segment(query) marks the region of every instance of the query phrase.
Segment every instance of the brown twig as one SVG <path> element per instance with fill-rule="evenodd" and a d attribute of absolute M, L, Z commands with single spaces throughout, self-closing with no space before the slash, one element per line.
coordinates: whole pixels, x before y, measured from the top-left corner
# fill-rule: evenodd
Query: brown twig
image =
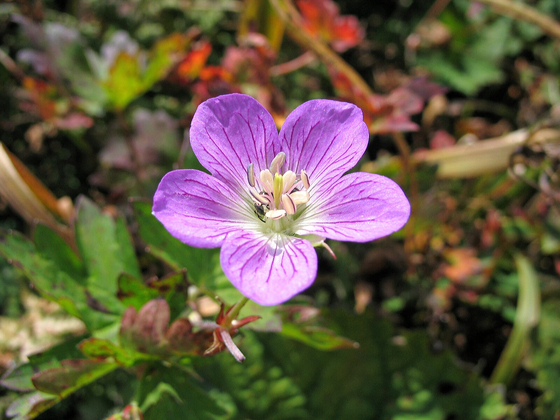
<path fill-rule="evenodd" d="M 354 87 L 367 97 L 374 96 L 375 94 L 370 87 L 358 73 L 336 53 L 323 42 L 313 37 L 303 30 L 303 19 L 295 7 L 290 0 L 269 0 L 280 18 L 286 26 L 286 31 L 290 37 L 304 48 L 314 53 L 322 62 L 333 67 L 347 78 Z M 396 144 L 404 160 L 408 160 L 410 155 L 410 149 L 404 140 Z M 409 167 L 406 162 L 405 167 Z"/>
<path fill-rule="evenodd" d="M 270 76 L 277 76 L 286 74 L 295 71 L 312 63 L 317 58 L 311 51 L 307 51 L 295 59 L 290 61 L 276 65 L 270 68 L 269 72 Z"/>
<path fill-rule="evenodd" d="M 541 13 L 532 7 L 520 2 L 514 2 L 510 0 L 475 0 L 481 3 L 491 6 L 501 13 L 512 18 L 535 24 L 545 33 L 553 37 L 560 38 L 560 23 L 553 19 Z"/>
<path fill-rule="evenodd" d="M 369 96 L 375 95 L 369 86 L 356 71 L 337 54 L 333 51 L 323 42 L 311 36 L 302 29 L 303 25 L 301 16 L 293 5 L 290 0 L 269 0 L 280 18 L 286 26 L 287 33 L 298 43 L 306 49 L 310 50 L 323 62 L 334 67 L 338 71 L 344 74 L 354 86 Z"/>
<path fill-rule="evenodd" d="M 0 51 L 0 63 L 15 77 L 20 81 L 26 76 L 23 72 L 12 59 L 9 55 L 7 55 L 1 48 Z"/>
<path fill-rule="evenodd" d="M 120 110 L 116 110 L 116 115 L 124 135 L 125 143 L 129 152 L 130 157 L 134 173 L 135 174 L 141 188 L 143 188 L 144 182 L 146 180 L 147 176 L 143 167 L 142 166 L 138 152 L 134 143 L 132 129 L 129 124 L 124 113 Z"/>

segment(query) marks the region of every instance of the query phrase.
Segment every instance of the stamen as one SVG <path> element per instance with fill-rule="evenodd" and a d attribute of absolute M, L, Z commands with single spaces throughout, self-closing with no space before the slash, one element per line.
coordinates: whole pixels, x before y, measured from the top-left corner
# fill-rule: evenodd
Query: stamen
<path fill-rule="evenodd" d="M 248 181 L 251 187 L 255 187 L 254 165 L 254 164 L 252 162 L 250 165 L 249 163 L 247 175 L 248 177 Z"/>
<path fill-rule="evenodd" d="M 285 163 L 286 155 L 284 152 L 279 152 L 275 157 L 271 163 L 270 168 L 270 172 L 274 174 L 279 173 L 280 169 L 284 164 Z"/>
<path fill-rule="evenodd" d="M 282 201 L 283 207 L 287 213 L 291 215 L 296 213 L 296 205 L 292 199 L 288 194 L 283 194 L 282 197 Z"/>
<path fill-rule="evenodd" d="M 298 205 L 307 203 L 309 200 L 309 193 L 306 191 L 297 191 L 292 193 L 291 192 L 290 196 L 292 200 L 295 203 L 296 207 Z"/>
<path fill-rule="evenodd" d="M 249 190 L 252 197 L 255 201 L 256 202 L 265 205 L 270 205 L 270 200 L 266 197 L 260 194 L 254 189 L 253 188 Z"/>
<path fill-rule="evenodd" d="M 275 208 L 279 208 L 284 185 L 283 176 L 277 173 L 274 176 L 274 187 L 273 192 Z"/>
<path fill-rule="evenodd" d="M 310 188 L 310 181 L 306 171 L 302 170 L 301 169 L 300 178 L 305 188 L 308 189 Z"/>
<path fill-rule="evenodd" d="M 267 169 L 260 172 L 260 176 L 261 182 L 263 187 L 267 193 L 272 193 L 274 189 L 274 182 L 272 173 Z"/>
<path fill-rule="evenodd" d="M 265 213 L 266 217 L 270 219 L 279 219 L 285 216 L 286 215 L 286 211 L 284 210 L 271 210 Z"/>
<path fill-rule="evenodd" d="M 288 171 L 283 175 L 284 183 L 284 187 L 283 192 L 289 192 L 292 188 L 296 180 L 296 174 L 292 171 Z"/>

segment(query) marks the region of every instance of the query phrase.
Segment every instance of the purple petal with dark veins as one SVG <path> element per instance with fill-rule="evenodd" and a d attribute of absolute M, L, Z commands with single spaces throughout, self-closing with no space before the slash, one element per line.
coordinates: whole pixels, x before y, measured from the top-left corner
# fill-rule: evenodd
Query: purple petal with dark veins
<path fill-rule="evenodd" d="M 237 191 L 248 188 L 247 171 L 249 164 L 253 163 L 257 177 L 261 169 L 266 169 L 274 157 L 273 148 L 273 143 L 278 142 L 278 132 L 270 113 L 252 97 L 241 94 L 229 94 L 207 100 L 198 107 L 194 115 L 190 131 L 190 140 L 192 148 L 200 163 L 214 175 L 232 188 Z"/>
<path fill-rule="evenodd" d="M 391 179 L 378 175 L 359 172 L 343 176 L 329 191 L 325 191 L 310 202 L 304 212 L 296 234 L 301 235 L 312 234 L 331 239 L 343 241 L 364 242 L 373 240 L 390 234 L 402 228 L 408 220 L 410 213 L 410 204 L 401 188 Z"/>
<path fill-rule="evenodd" d="M 306 171 L 311 183 L 310 194 L 314 193 L 317 187 L 326 188 L 341 177 L 345 172 L 354 167 L 365 151 L 369 140 L 369 133 L 366 125 L 363 121 L 363 113 L 358 107 L 352 104 L 329 100 L 312 100 L 301 105 L 288 116 L 280 132 L 280 149 L 287 154 L 285 167 L 299 174 L 302 169 Z"/>
<path fill-rule="evenodd" d="M 231 234 L 223 244 L 220 256 L 221 264 L 225 274 L 236 288 L 247 297 L 262 305 L 275 305 L 286 301 L 295 295 L 309 287 L 313 282 L 317 273 L 317 257 L 316 252 L 309 241 L 302 239 L 280 234 L 266 236 L 257 232 L 243 231 Z"/>
<path fill-rule="evenodd" d="M 154 196 L 153 214 L 174 237 L 189 245 L 206 248 L 219 247 L 230 232 L 239 230 L 252 223 L 261 223 L 257 221 L 252 221 L 249 205 L 240 200 L 238 195 L 220 181 L 204 172 L 193 170 L 176 170 L 166 174 L 161 181 Z"/>

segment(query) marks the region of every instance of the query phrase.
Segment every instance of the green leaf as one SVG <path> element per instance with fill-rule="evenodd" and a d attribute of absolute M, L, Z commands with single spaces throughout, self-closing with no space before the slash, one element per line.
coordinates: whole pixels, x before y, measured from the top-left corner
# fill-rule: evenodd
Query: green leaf
<path fill-rule="evenodd" d="M 31 380 L 31 376 L 35 373 L 35 370 L 31 364 L 27 363 L 9 370 L 4 374 L 0 380 L 0 385 L 12 390 L 23 392 L 29 392 L 35 389 Z"/>
<path fill-rule="evenodd" d="M 484 387 L 484 380 L 476 373 L 458 365 L 454 354 L 450 351 L 433 352 L 429 335 L 424 331 L 395 330 L 390 322 L 378 318 L 370 311 L 358 316 L 351 309 L 323 313 L 322 319 L 326 326 L 360 343 L 360 348 L 334 351 L 320 351 L 295 340 L 289 340 L 278 334 L 245 332 L 242 349 L 247 358 L 242 365 L 232 363 L 228 355 L 211 359 L 193 359 L 197 372 L 232 397 L 238 412 L 234 418 L 314 419 L 331 420 L 345 419 L 360 420 L 378 419 L 383 420 L 439 419 L 460 418 L 464 420 L 503 419 L 503 413 L 511 414 L 513 409 L 505 404 L 504 398 L 495 387 Z"/>
<path fill-rule="evenodd" d="M 123 271 L 138 278 L 142 277 L 133 242 L 124 220 L 122 217 L 118 217 L 116 221 L 116 226 L 115 237 L 120 249 L 120 260 L 123 265 Z"/>
<path fill-rule="evenodd" d="M 147 90 L 151 88 L 153 84 L 165 77 L 177 60 L 178 53 L 184 51 L 187 45 L 187 41 L 185 37 L 178 33 L 174 33 L 165 38 L 159 40 L 151 49 L 148 64 L 143 75 L 143 81 L 144 89 Z"/>
<path fill-rule="evenodd" d="M 39 372 L 32 377 L 32 381 L 36 389 L 45 393 L 55 395 L 62 399 L 84 386 L 105 375 L 119 367 L 118 363 L 101 362 L 85 359 L 71 359 L 61 361 L 61 367 L 52 368 Z"/>
<path fill-rule="evenodd" d="M 140 96 L 144 91 L 144 84 L 142 80 L 141 69 L 139 62 L 139 57 L 136 55 L 131 55 L 123 51 L 117 57 L 109 72 L 109 78 L 104 82 L 103 86 L 110 101 L 117 110 L 122 110 L 133 100 Z"/>
<path fill-rule="evenodd" d="M 217 249 L 206 249 L 190 247 L 172 236 L 155 217 L 151 214 L 152 208 L 150 203 L 135 202 L 134 205 L 135 214 L 139 227 L 139 233 L 142 238 L 147 244 L 151 253 L 168 264 L 177 271 L 186 268 L 189 280 L 193 282 L 198 286 L 204 287 L 216 277 L 221 271 L 218 260 L 213 257 L 218 255 Z"/>
<path fill-rule="evenodd" d="M 125 306 L 133 306 L 136 310 L 140 310 L 148 301 L 160 297 L 164 297 L 170 308 L 171 320 L 175 319 L 185 308 L 187 297 L 188 299 L 188 283 L 186 277 L 186 270 L 179 271 L 181 272 L 173 273 L 160 279 L 153 279 L 147 284 L 132 276 L 125 274 L 121 275 L 118 280 L 119 288 L 119 297 Z"/>
<path fill-rule="evenodd" d="M 143 412 L 145 420 L 159 420 L 163 418 L 172 419 L 199 420 L 212 420 L 225 418 L 225 413 L 207 393 L 192 382 L 191 374 L 186 371 L 160 366 L 157 370 L 145 376 L 140 384 L 138 392 L 138 400 Z"/>
<path fill-rule="evenodd" d="M 301 342 L 318 350 L 333 350 L 347 348 L 355 348 L 359 347 L 359 344 L 346 338 L 338 336 L 334 331 L 324 328 L 284 322 L 282 325 L 282 335 Z"/>
<path fill-rule="evenodd" d="M 65 359 L 81 357 L 81 353 L 76 347 L 77 343 L 83 340 L 83 337 L 76 337 L 56 345 L 43 352 L 29 356 L 29 362 L 18 367 L 3 376 L 0 384 L 14 390 L 27 391 L 35 391 L 35 387 L 32 381 L 32 377 L 39 372 L 61 367 L 61 361 Z M 13 413 L 16 420 L 30 419 L 35 417 L 39 414 L 57 403 L 60 399 L 52 395 L 37 391 L 23 395 L 12 403 L 6 413 Z"/>
<path fill-rule="evenodd" d="M 54 262 L 45 258 L 36 249 L 34 244 L 22 235 L 16 232 L 8 233 L 0 230 L 0 253 L 12 264 L 21 269 L 35 287 L 44 297 L 61 305 L 61 307 L 71 315 L 81 319 L 91 331 L 114 322 L 114 317 L 109 314 L 102 313 L 95 310 L 88 305 L 88 297 L 84 288 L 64 271 L 60 270 Z"/>
<path fill-rule="evenodd" d="M 183 402 L 173 387 L 166 383 L 161 382 L 157 385 L 155 389 L 148 394 L 145 399 L 141 408 L 142 413 L 146 411 L 151 407 L 157 404 L 162 398 L 166 394 L 172 398 L 178 404 L 182 404 Z"/>
<path fill-rule="evenodd" d="M 85 197 L 80 197 L 77 207 L 76 236 L 78 246 L 83 257 L 89 276 L 87 280 L 88 291 L 106 310 L 112 313 L 119 314 L 123 312 L 124 308 L 117 297 L 117 280 L 119 275 L 124 272 L 134 276 L 140 276 L 138 264 L 134 257 L 134 251 L 128 234 L 122 222 L 115 223 L 111 217 L 102 213 L 94 203 Z"/>
<path fill-rule="evenodd" d="M 490 383 L 496 384 L 501 383 L 507 385 L 513 380 L 521 364 L 522 360 L 528 351 L 530 334 L 539 322 L 540 312 L 540 292 L 538 276 L 531 264 L 526 258 L 519 254 L 515 258 L 519 280 L 519 294 L 517 308 L 512 330 L 505 347 L 491 376 Z"/>
<path fill-rule="evenodd" d="M 6 411 L 6 416 L 10 417 L 14 420 L 27 420 L 32 419 L 58 402 L 57 397 L 37 391 L 36 392 L 28 393 L 20 397 L 13 402 Z"/>
<path fill-rule="evenodd" d="M 79 257 L 61 237 L 50 228 L 43 224 L 38 224 L 35 228 L 33 238 L 37 250 L 45 259 L 53 261 L 60 270 L 64 271 L 75 281 L 84 286 L 87 275 L 84 264 Z"/>
<path fill-rule="evenodd" d="M 122 303 L 125 307 L 132 306 L 138 311 L 149 301 L 158 297 L 158 291 L 147 287 L 143 281 L 135 277 L 125 273 L 122 273 L 118 279 L 118 295 Z"/>
<path fill-rule="evenodd" d="M 99 361 L 111 358 L 117 363 L 124 366 L 129 367 L 133 365 L 138 361 L 147 359 L 145 355 L 118 346 L 109 340 L 94 338 L 90 338 L 81 342 L 78 347 L 86 357 Z"/>

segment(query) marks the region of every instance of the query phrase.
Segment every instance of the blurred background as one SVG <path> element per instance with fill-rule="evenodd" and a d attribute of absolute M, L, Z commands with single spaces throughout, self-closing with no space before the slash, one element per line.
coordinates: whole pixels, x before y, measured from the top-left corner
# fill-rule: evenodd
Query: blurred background
<path fill-rule="evenodd" d="M 401 0 L 397 1 L 341 0 L 21 0 L 0 2 L 0 375 L 0 410 L 5 418 L 26 419 L 407 419 L 560 419 L 560 3 L 556 0 Z M 371 135 L 368 150 L 356 170 L 384 174 L 399 183 L 412 203 L 410 223 L 388 238 L 365 244 L 329 242 L 338 259 L 319 249 L 319 275 L 311 290 L 274 309 L 248 303 L 240 315 L 263 317 L 243 328 L 234 340 L 248 359 L 239 365 L 228 351 L 202 358 L 213 342 L 211 330 L 191 330 L 197 322 L 216 321 L 221 301 L 231 307 L 240 297 L 221 272 L 216 250 L 195 250 L 173 239 L 151 215 L 151 198 L 162 176 L 173 168 L 201 168 L 190 149 L 188 131 L 195 108 L 208 98 L 235 91 L 251 95 L 268 109 L 279 128 L 290 111 L 307 100 L 325 97 L 354 103 L 362 109 Z"/>

